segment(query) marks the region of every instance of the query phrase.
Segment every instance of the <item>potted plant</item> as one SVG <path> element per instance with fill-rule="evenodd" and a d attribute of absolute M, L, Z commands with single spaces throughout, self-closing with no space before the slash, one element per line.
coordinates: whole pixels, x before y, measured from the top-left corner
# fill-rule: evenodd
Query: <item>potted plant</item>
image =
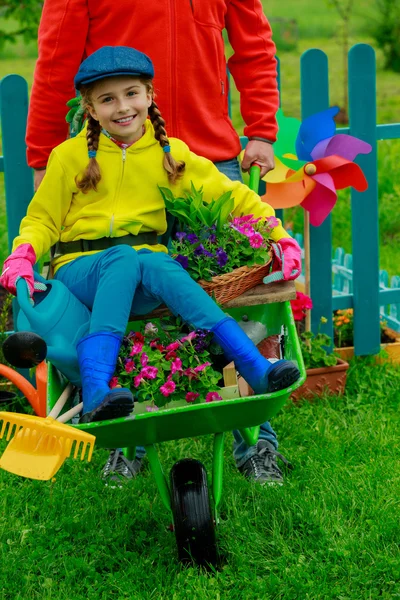
<path fill-rule="evenodd" d="M 223 386 L 222 371 L 223 364 L 217 366 L 220 355 L 212 340 L 212 333 L 204 330 L 189 331 L 179 318 L 169 317 L 160 320 L 157 324 L 150 322 L 145 324 L 141 331 L 132 331 L 123 339 L 115 375 L 109 384 L 111 388 L 120 386 L 130 388 L 135 394 L 135 412 L 152 412 L 181 405 L 211 402 L 239 395 L 238 389 L 228 391 L 233 395 L 227 394 Z"/>
<path fill-rule="evenodd" d="M 348 360 L 354 356 L 354 343 L 353 339 L 354 321 L 354 316 L 353 309 L 336 310 L 333 318 L 334 328 L 334 334 L 335 352 L 343 359 Z M 389 328 L 382 314 L 380 320 L 381 342 L 381 350 L 387 353 L 387 359 L 400 364 L 400 333 Z M 377 356 L 376 360 L 380 362 L 386 359 L 381 356 Z"/>
<path fill-rule="evenodd" d="M 274 217 L 263 217 L 255 218 L 251 215 L 232 217 L 234 202 L 230 191 L 207 204 L 203 199 L 202 189 L 197 190 L 192 186 L 191 192 L 182 198 L 176 198 L 169 189 L 160 188 L 168 212 L 177 218 L 180 226 L 172 241 L 172 255 L 209 294 L 214 296 L 217 302 L 225 303 L 261 283 L 270 270 L 270 236 L 272 229 L 278 225 L 278 220 Z"/>
<path fill-rule="evenodd" d="M 316 396 L 320 396 L 324 393 L 333 394 L 342 394 L 344 391 L 349 364 L 334 353 L 329 353 L 328 349 L 331 345 L 331 339 L 328 335 L 324 334 L 319 331 L 315 334 L 309 331 L 304 331 L 304 322 L 307 310 L 312 309 L 312 301 L 307 295 L 297 292 L 296 299 L 291 301 L 293 315 L 298 329 L 301 348 L 307 375 L 306 382 L 292 394 L 292 398 L 295 402 L 301 398 L 311 399 Z M 321 318 L 321 324 L 326 322 L 326 318 Z"/>

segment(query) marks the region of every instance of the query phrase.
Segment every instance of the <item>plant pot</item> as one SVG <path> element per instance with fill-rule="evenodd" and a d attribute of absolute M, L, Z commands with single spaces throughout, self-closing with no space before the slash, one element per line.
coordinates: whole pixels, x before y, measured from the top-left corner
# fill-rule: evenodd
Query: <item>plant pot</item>
<path fill-rule="evenodd" d="M 374 360 L 379 364 L 386 362 L 391 362 L 395 363 L 400 364 L 400 341 L 397 342 L 382 344 L 380 346 L 381 351 L 387 352 L 387 357 L 376 355 Z M 354 346 L 348 346 L 350 347 L 335 348 L 335 353 L 339 355 L 342 359 L 347 361 L 354 357 Z"/>
<path fill-rule="evenodd" d="M 292 400 L 296 403 L 300 398 L 311 399 L 316 396 L 320 396 L 324 393 L 335 395 L 341 395 L 344 391 L 349 364 L 342 359 L 338 359 L 338 363 L 334 366 L 311 369 L 306 369 L 307 377 L 306 382 L 291 395 Z"/>

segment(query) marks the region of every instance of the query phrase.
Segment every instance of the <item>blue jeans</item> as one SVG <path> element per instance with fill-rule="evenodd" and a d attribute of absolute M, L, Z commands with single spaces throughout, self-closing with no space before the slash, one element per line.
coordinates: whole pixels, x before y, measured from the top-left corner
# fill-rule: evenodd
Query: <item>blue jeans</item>
<path fill-rule="evenodd" d="M 233 448 L 233 454 L 237 467 L 242 466 L 250 457 L 256 453 L 256 446 L 248 446 L 238 431 L 237 430 L 233 432 L 234 437 Z M 243 181 L 238 159 L 235 158 L 227 161 L 216 162 L 215 165 L 219 170 L 232 180 Z M 269 422 L 265 422 L 260 427 L 259 440 L 266 440 L 272 444 L 277 450 L 278 444 L 277 437 Z"/>

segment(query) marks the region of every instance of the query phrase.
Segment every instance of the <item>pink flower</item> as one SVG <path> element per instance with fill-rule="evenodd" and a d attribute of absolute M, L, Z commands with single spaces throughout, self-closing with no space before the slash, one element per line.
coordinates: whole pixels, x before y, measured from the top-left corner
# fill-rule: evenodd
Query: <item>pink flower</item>
<path fill-rule="evenodd" d="M 259 248 L 263 245 L 264 241 L 264 240 L 263 236 L 259 233 L 255 233 L 255 234 L 250 237 L 249 236 L 249 241 L 252 248 Z"/>
<path fill-rule="evenodd" d="M 143 352 L 140 358 L 140 362 L 143 367 L 147 365 L 149 360 L 148 355 L 144 352 Z"/>
<path fill-rule="evenodd" d="M 183 342 L 187 341 L 191 341 L 197 337 L 197 334 L 193 331 L 186 336 L 180 339 L 182 340 L 179 341 Z"/>
<path fill-rule="evenodd" d="M 148 379 L 155 379 L 158 373 L 158 368 L 156 367 L 150 366 L 146 366 L 142 369 L 141 373 L 142 377 Z"/>
<path fill-rule="evenodd" d="M 296 292 L 296 299 L 290 301 L 291 307 L 293 312 L 293 316 L 296 321 L 302 321 L 306 316 L 306 311 L 312 309 L 313 305 L 311 298 L 305 294 L 300 292 Z"/>
<path fill-rule="evenodd" d="M 132 372 L 136 367 L 135 362 L 132 360 L 128 360 L 125 364 L 125 371 L 128 373 Z"/>
<path fill-rule="evenodd" d="M 140 374 L 134 377 L 134 385 L 136 388 L 139 387 L 139 386 L 141 382 L 144 378 L 141 372 Z"/>
<path fill-rule="evenodd" d="M 279 221 L 276 217 L 272 216 L 269 217 L 268 216 L 266 220 L 269 227 L 274 228 L 278 226 L 279 226 Z"/>
<path fill-rule="evenodd" d="M 189 379 L 190 382 L 193 379 L 198 379 L 198 375 L 196 371 L 195 373 L 195 370 L 191 368 L 188 368 L 183 371 L 183 375 L 187 376 Z"/>
<path fill-rule="evenodd" d="M 208 403 L 214 401 L 218 400 L 222 400 L 222 397 L 216 392 L 210 392 L 208 393 L 207 393 L 205 401 Z"/>
<path fill-rule="evenodd" d="M 194 369 L 195 372 L 198 373 L 202 371 L 207 367 L 211 365 L 211 363 L 210 362 L 206 362 L 206 363 L 196 366 Z"/>
<path fill-rule="evenodd" d="M 188 403 L 192 403 L 193 402 L 199 397 L 199 393 L 192 392 L 188 392 L 185 397 L 185 399 Z"/>
<path fill-rule="evenodd" d="M 143 347 L 143 342 L 141 341 L 135 341 L 132 346 L 130 353 L 130 356 L 133 356 L 140 353 L 142 351 Z"/>
<path fill-rule="evenodd" d="M 255 235 L 255 231 L 253 228 L 250 224 L 246 224 L 243 226 L 241 226 L 238 228 L 240 232 L 241 233 L 246 236 L 250 238 Z"/>
<path fill-rule="evenodd" d="M 182 370 L 182 362 L 180 358 L 176 358 L 171 364 L 171 374 L 173 374 L 177 372 L 181 372 Z"/>
<path fill-rule="evenodd" d="M 177 356 L 176 352 L 172 351 L 169 351 L 165 356 L 166 360 L 173 360 L 177 358 Z"/>
<path fill-rule="evenodd" d="M 155 405 L 153 406 L 146 406 L 146 411 L 149 412 L 156 412 L 160 409 Z"/>
<path fill-rule="evenodd" d="M 110 389 L 112 389 L 116 388 L 119 384 L 118 379 L 117 377 L 114 377 L 110 380 L 109 385 Z"/>
<path fill-rule="evenodd" d="M 167 351 L 173 351 L 177 350 L 180 346 L 180 343 L 177 341 L 168 345 L 166 348 Z"/>
<path fill-rule="evenodd" d="M 168 381 L 159 388 L 161 393 L 166 397 L 167 397 L 172 394 L 175 390 L 176 386 L 175 382 L 171 381 Z"/>

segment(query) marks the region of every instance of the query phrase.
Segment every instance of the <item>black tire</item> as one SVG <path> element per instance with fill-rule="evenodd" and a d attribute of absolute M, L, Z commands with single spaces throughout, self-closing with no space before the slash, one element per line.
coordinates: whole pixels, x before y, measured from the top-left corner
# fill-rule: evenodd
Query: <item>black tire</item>
<path fill-rule="evenodd" d="M 193 562 L 204 567 L 217 566 L 218 562 L 218 552 L 216 540 L 214 521 L 212 516 L 208 491 L 207 474 L 204 466 L 199 461 L 192 459 L 183 459 L 174 464 L 170 473 L 174 527 L 178 551 L 179 560 L 183 563 Z"/>

